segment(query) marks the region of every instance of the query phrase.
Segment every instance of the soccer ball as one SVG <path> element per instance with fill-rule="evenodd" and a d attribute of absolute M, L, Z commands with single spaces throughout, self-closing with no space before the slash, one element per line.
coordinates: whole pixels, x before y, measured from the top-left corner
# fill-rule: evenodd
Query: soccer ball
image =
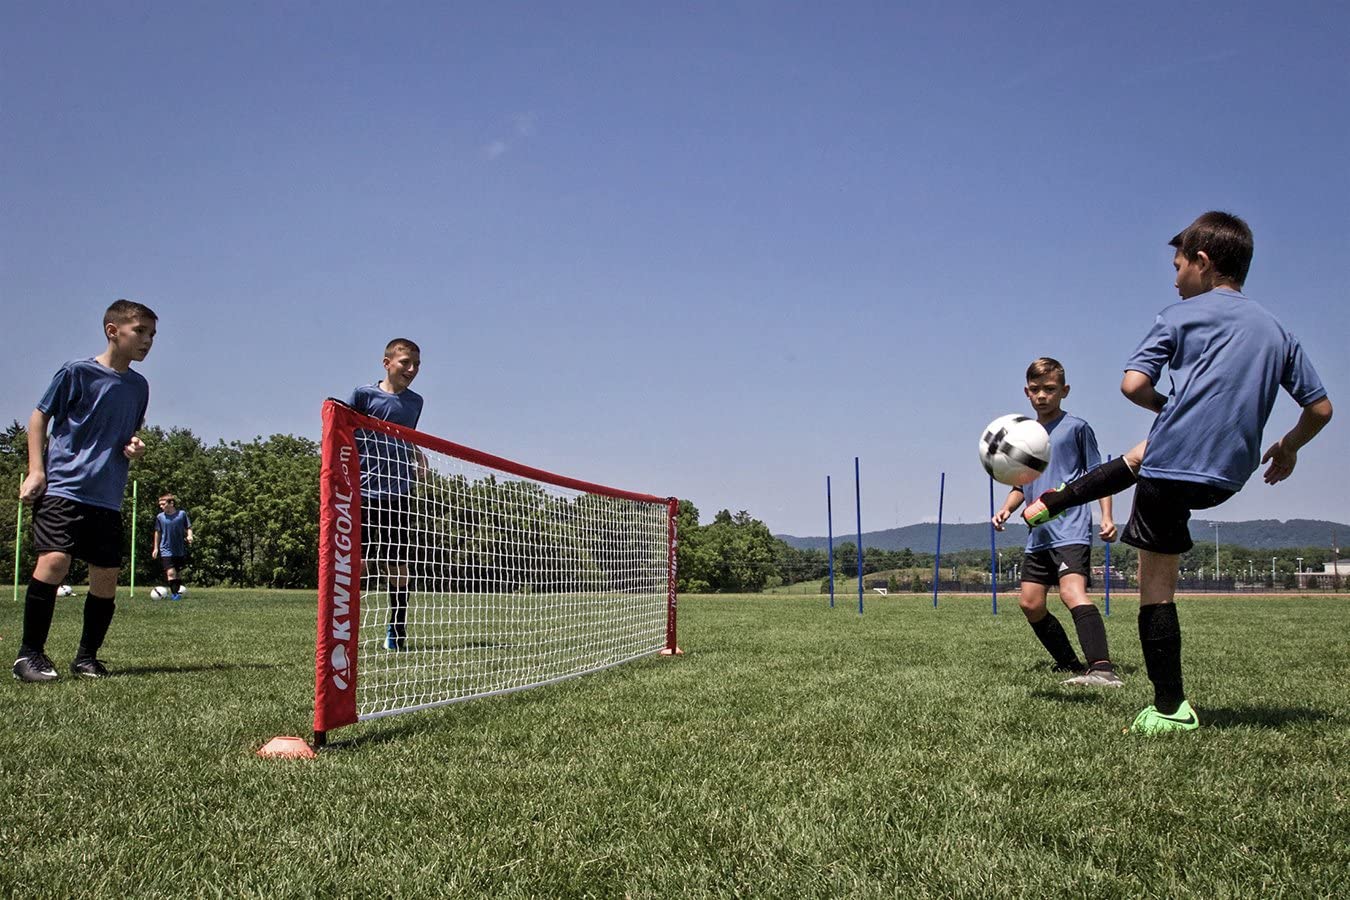
<path fill-rule="evenodd" d="M 73 588 L 69 585 L 63 584 L 57 588 L 57 596 L 66 597 L 73 595 Z"/>
<path fill-rule="evenodd" d="M 168 589 L 162 586 L 155 586 L 150 591 L 150 595 L 152 599 L 163 599 L 169 596 L 169 592 Z"/>
<path fill-rule="evenodd" d="M 983 467 L 996 481 L 1011 486 L 1025 485 L 1036 479 L 1048 466 L 1051 456 L 1050 440 L 1047 430 L 1034 419 L 1022 415 L 1012 414 L 997 418 L 985 428 L 979 442 L 979 456 Z"/>

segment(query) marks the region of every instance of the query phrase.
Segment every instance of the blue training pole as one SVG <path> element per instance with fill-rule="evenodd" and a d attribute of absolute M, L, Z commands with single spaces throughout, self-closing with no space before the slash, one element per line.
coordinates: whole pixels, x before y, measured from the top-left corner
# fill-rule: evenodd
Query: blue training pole
<path fill-rule="evenodd" d="M 941 536 L 942 532 L 943 504 L 945 489 L 945 472 L 940 474 L 939 509 L 937 523 L 937 532 L 933 586 L 933 608 L 938 608 L 938 599 L 940 571 Z"/>
<path fill-rule="evenodd" d="M 829 584 L 829 605 L 832 610 L 835 604 L 835 586 L 832 527 L 832 506 L 830 476 L 827 475 L 827 494 L 828 546 Z"/>
<path fill-rule="evenodd" d="M 863 544 L 861 526 L 860 497 L 860 479 L 859 458 L 855 456 L 855 499 L 857 519 L 858 549 L 857 563 L 858 585 L 858 613 L 863 615 Z"/>
<path fill-rule="evenodd" d="M 1110 555 L 1111 542 L 1104 542 L 1104 615 L 1110 616 L 1110 587 L 1111 569 Z M 1109 462 L 1112 457 L 1108 454 L 1107 461 Z"/>
<path fill-rule="evenodd" d="M 994 514 L 994 481 L 990 476 L 989 484 L 990 532 L 991 560 L 990 568 L 991 576 L 991 592 L 992 614 L 996 616 L 998 612 L 997 597 L 996 568 L 996 533 L 992 521 Z"/>

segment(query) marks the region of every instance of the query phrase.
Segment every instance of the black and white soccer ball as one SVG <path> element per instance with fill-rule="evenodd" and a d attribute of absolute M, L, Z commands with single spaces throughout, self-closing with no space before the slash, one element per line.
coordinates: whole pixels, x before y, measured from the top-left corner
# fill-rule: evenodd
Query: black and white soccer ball
<path fill-rule="evenodd" d="M 1011 486 L 1025 485 L 1036 479 L 1047 467 L 1051 458 L 1050 438 L 1044 427 L 1033 418 L 1016 414 L 1010 414 L 994 419 L 983 431 L 979 444 L 980 463 L 996 481 Z"/>
<path fill-rule="evenodd" d="M 73 590 L 71 586 L 67 584 L 61 584 L 57 590 L 57 595 L 61 597 L 67 597 L 73 595 Z"/>

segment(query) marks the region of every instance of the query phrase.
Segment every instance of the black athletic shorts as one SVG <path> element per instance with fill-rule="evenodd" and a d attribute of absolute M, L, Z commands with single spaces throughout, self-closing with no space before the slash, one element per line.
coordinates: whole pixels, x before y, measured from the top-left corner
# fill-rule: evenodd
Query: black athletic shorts
<path fill-rule="evenodd" d="M 1179 555 L 1194 547 L 1188 528 L 1191 511 L 1211 508 L 1225 502 L 1235 491 L 1203 483 L 1142 477 L 1137 482 L 1130 518 L 1121 536 L 1122 542 L 1139 549 L 1165 554 Z"/>
<path fill-rule="evenodd" d="M 182 569 L 187 564 L 188 560 L 187 556 L 165 556 L 161 554 L 159 560 L 163 571 L 167 572 L 170 568 L 177 569 Z"/>
<path fill-rule="evenodd" d="M 120 568 L 122 563 L 123 529 L 121 512 L 76 501 L 63 497 L 44 494 L 34 504 L 32 526 L 34 549 L 39 554 L 47 552 L 61 552 L 83 560 L 91 566 L 101 568 Z"/>
<path fill-rule="evenodd" d="M 409 497 L 401 495 L 380 495 L 362 500 L 362 545 L 363 560 L 368 563 L 403 563 L 407 561 L 411 536 L 409 506 Z"/>
<path fill-rule="evenodd" d="M 1058 585 L 1061 576 L 1073 574 L 1084 576 L 1091 587 L 1090 544 L 1073 544 L 1036 551 L 1029 551 L 1024 554 L 1021 578 L 1022 582 L 1053 586 Z"/>

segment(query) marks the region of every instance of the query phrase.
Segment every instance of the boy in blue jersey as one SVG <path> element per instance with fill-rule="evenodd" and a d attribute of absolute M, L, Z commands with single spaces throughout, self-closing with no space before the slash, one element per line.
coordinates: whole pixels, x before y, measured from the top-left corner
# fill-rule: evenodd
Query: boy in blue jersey
<path fill-rule="evenodd" d="M 1244 220 L 1223 212 L 1207 212 L 1173 238 L 1175 286 L 1182 301 L 1163 310 L 1126 365 L 1121 390 L 1132 402 L 1158 414 L 1146 440 L 1120 459 L 1041 497 L 1024 515 L 1031 521 L 1047 521 L 1070 507 L 1137 485 L 1133 509 L 1121 540 L 1139 549 L 1140 596 L 1139 633 L 1155 701 L 1137 716 L 1130 730 L 1147 735 L 1197 729 L 1200 720 L 1184 695 L 1181 665 L 1181 635 L 1174 601 L 1180 556 L 1192 547 L 1188 524 L 1192 510 L 1216 507 L 1239 490 L 1262 463 L 1270 463 L 1262 478 L 1272 485 L 1292 475 L 1299 451 L 1331 420 L 1332 406 L 1318 375 L 1297 341 L 1270 313 L 1242 294 L 1253 251 L 1252 233 Z M 1295 426 L 1261 454 L 1262 432 L 1281 388 L 1303 409 Z M 1164 366 L 1170 371 L 1171 393 L 1165 396 L 1155 388 Z"/>
<path fill-rule="evenodd" d="M 129 365 L 144 359 L 153 345 L 158 320 L 154 312 L 140 303 L 119 299 L 106 310 L 103 322 L 107 348 L 95 358 L 68 362 L 57 372 L 31 416 L 28 427 L 28 473 L 20 488 L 20 501 L 33 506 L 33 540 L 38 559 L 26 593 L 22 637 L 12 674 L 22 682 L 47 682 L 60 677 L 44 650 L 53 617 L 56 593 L 68 573 L 73 556 L 89 564 L 89 589 L 84 608 L 83 633 L 70 670 L 79 677 L 104 678 L 109 672 L 97 657 L 113 617 L 123 543 L 121 509 L 130 461 L 142 457 L 146 447 L 136 433 L 143 425 L 148 404 L 148 382 Z"/>
<path fill-rule="evenodd" d="M 1019 604 L 1035 635 L 1054 659 L 1057 670 L 1076 673 L 1063 683 L 1117 688 L 1123 684 L 1111 661 L 1104 623 L 1099 610 L 1087 597 L 1091 568 L 1092 516 L 1085 507 L 1076 507 L 1073 512 L 1031 529 L 1024 554 Z M 1033 361 L 1027 369 L 1025 393 L 1050 437 L 1050 465 L 1031 484 L 1012 488 L 1001 509 L 992 517 L 993 527 L 1002 532 L 1006 521 L 1028 496 L 1037 496 L 1046 488 L 1078 477 L 1101 464 L 1095 434 L 1085 421 L 1064 412 L 1061 407 L 1070 390 L 1062 363 L 1044 356 Z M 1060 598 L 1072 617 L 1086 663 L 1080 662 L 1062 627 L 1046 605 L 1049 587 L 1058 586 Z M 1100 535 L 1104 541 L 1114 541 L 1116 533 L 1110 496 L 1101 499 Z"/>
<path fill-rule="evenodd" d="M 188 547 L 194 540 L 191 522 L 186 511 L 178 508 L 175 495 L 169 493 L 159 497 L 159 507 L 161 511 L 156 517 L 152 542 L 152 557 L 160 561 L 172 600 L 177 601 L 181 600 L 182 585 L 180 571 L 187 561 Z"/>
<path fill-rule="evenodd" d="M 405 649 L 409 580 L 408 551 L 411 540 L 409 499 L 418 474 L 426 465 L 420 450 L 408 443 L 372 430 L 357 430 L 361 467 L 363 561 L 367 569 L 384 577 L 388 588 L 390 613 L 384 645 L 389 650 Z M 420 368 L 420 347 L 408 338 L 394 338 L 385 347 L 383 363 L 386 375 L 379 383 L 357 387 L 346 402 L 358 412 L 413 429 L 417 427 L 424 399 L 409 388 Z"/>

